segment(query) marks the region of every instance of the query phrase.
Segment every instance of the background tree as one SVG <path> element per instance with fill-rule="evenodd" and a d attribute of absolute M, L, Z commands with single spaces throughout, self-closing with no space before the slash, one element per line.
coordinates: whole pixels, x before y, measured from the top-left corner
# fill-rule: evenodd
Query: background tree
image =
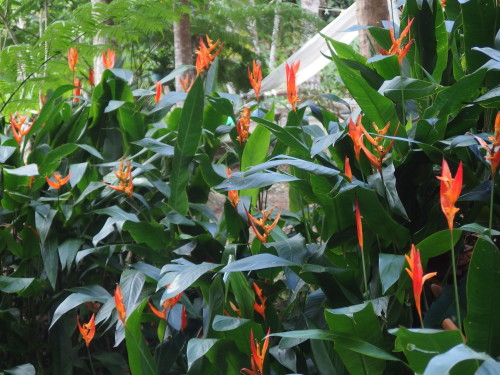
<path fill-rule="evenodd" d="M 360 25 L 381 26 L 381 20 L 388 20 L 388 13 L 387 0 L 356 0 L 357 5 L 356 9 L 358 22 Z M 368 57 L 378 53 L 380 48 L 373 38 L 370 35 L 367 29 L 359 30 L 359 50 L 362 55 Z"/>

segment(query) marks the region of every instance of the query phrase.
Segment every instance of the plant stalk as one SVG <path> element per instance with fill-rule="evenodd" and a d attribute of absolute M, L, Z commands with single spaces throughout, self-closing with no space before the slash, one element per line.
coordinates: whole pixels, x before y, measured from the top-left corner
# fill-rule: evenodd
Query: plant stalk
<path fill-rule="evenodd" d="M 367 280 L 366 269 L 365 258 L 363 249 L 361 249 L 362 267 L 363 271 L 363 275 L 365 291 L 366 299 L 369 299 L 369 292 Z"/>
<path fill-rule="evenodd" d="M 490 202 L 489 221 L 489 232 L 491 238 L 492 232 L 493 212 L 493 208 L 494 192 L 495 183 L 494 179 L 495 177 L 492 173 L 491 180 L 490 198 Z M 498 151 L 499 153 L 500 151 L 500 150 Z"/>
<path fill-rule="evenodd" d="M 450 229 L 450 240 L 452 261 L 453 277 L 454 289 L 456 308 L 457 319 L 458 327 L 461 334 L 462 332 L 462 323 L 460 311 L 459 297 L 458 290 L 457 273 L 457 269 L 455 257 L 455 253 L 453 235 L 453 229 Z"/>

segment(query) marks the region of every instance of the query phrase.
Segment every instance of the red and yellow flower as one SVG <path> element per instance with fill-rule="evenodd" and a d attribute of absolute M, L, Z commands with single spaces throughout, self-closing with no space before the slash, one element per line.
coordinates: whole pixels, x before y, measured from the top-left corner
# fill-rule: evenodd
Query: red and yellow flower
<path fill-rule="evenodd" d="M 254 339 L 253 330 L 250 331 L 250 336 L 251 358 L 251 365 L 252 369 L 243 368 L 240 372 L 244 372 L 249 375 L 263 375 L 264 362 L 268 347 L 269 341 L 270 328 L 269 327 L 262 349 L 259 343 Z"/>
<path fill-rule="evenodd" d="M 412 244 L 410 252 L 410 256 L 404 254 L 410 268 L 404 268 L 407 272 L 412 280 L 414 297 L 415 301 L 415 305 L 421 321 L 422 323 L 421 300 L 421 295 L 423 287 L 425 281 L 435 276 L 438 272 L 434 272 L 423 275 L 423 270 L 420 258 L 420 253 L 418 249 Z"/>
<path fill-rule="evenodd" d="M 261 65 L 256 63 L 255 59 L 252 64 L 252 69 L 251 71 L 249 66 L 248 69 L 248 77 L 251 85 L 254 91 L 256 98 L 257 101 L 259 101 L 259 97 L 262 79 L 262 74 Z"/>
<path fill-rule="evenodd" d="M 164 320 L 167 320 L 167 316 L 170 310 L 177 304 L 180 299 L 182 295 L 182 291 L 181 293 L 174 297 L 165 300 L 162 305 L 163 308 L 161 312 L 157 309 L 148 301 L 148 304 L 154 314 L 160 318 Z"/>
<path fill-rule="evenodd" d="M 440 181 L 440 201 L 442 210 L 447 220 L 449 229 L 453 229 L 453 223 L 455 215 L 459 210 L 459 208 L 455 207 L 455 203 L 460 195 L 462 187 L 463 174 L 462 161 L 459 165 L 454 178 L 452 176 L 448 165 L 445 159 L 443 159 L 442 166 L 442 175 L 437 177 Z"/>
<path fill-rule="evenodd" d="M 71 171 L 67 176 L 63 178 L 60 174 L 56 173 L 53 173 L 53 178 L 54 176 L 55 181 L 50 180 L 46 175 L 45 178 L 50 187 L 57 190 L 58 190 L 64 185 L 68 182 L 71 176 Z"/>
<path fill-rule="evenodd" d="M 21 116 L 16 112 L 17 119 L 10 113 L 10 121 L 12 133 L 14 138 L 20 147 L 23 138 L 30 132 L 36 120 L 35 118 L 27 129 L 25 123 L 27 119 L 27 116 Z"/>
<path fill-rule="evenodd" d="M 114 294 L 115 305 L 118 312 L 118 316 L 125 327 L 126 325 L 126 309 L 123 301 L 123 297 L 119 284 L 117 284 Z"/>
<path fill-rule="evenodd" d="M 88 348 L 94 336 L 96 331 L 95 318 L 95 314 L 93 314 L 89 322 L 82 325 L 81 326 L 79 318 L 77 315 L 77 324 L 81 335 L 86 344 Z"/>
<path fill-rule="evenodd" d="M 355 209 L 356 225 L 358 241 L 361 250 L 362 252 L 364 248 L 363 245 L 363 235 L 362 220 L 357 199 L 355 201 Z"/>
<path fill-rule="evenodd" d="M 296 105 L 299 100 L 297 93 L 296 80 L 296 75 L 300 66 L 300 61 L 295 63 L 291 63 L 291 65 L 285 64 L 286 71 L 287 91 L 287 96 L 288 100 L 292 107 L 293 111 L 297 112 L 296 111 Z"/>
<path fill-rule="evenodd" d="M 78 59 L 78 51 L 76 46 L 74 46 L 74 47 L 68 50 L 68 64 L 71 71 L 75 72 Z"/>
<path fill-rule="evenodd" d="M 103 181 L 104 184 L 111 188 L 115 190 L 124 192 L 128 196 L 131 198 L 133 197 L 133 188 L 134 190 L 133 181 L 132 170 L 130 161 L 127 164 L 127 171 L 124 170 L 124 164 L 122 160 L 119 166 L 119 170 L 115 172 L 115 174 L 119 181 L 118 185 L 116 186 L 111 185 Z"/>
<path fill-rule="evenodd" d="M 238 134 L 237 138 L 236 138 L 240 143 L 241 144 L 245 143 L 248 139 L 249 134 L 250 122 L 250 117 L 251 113 L 250 108 L 246 107 L 245 106 L 238 121 L 236 129 Z"/>
<path fill-rule="evenodd" d="M 102 54 L 102 58 L 103 64 L 106 69 L 113 69 L 115 62 L 115 58 L 116 54 L 114 50 L 110 49 L 106 50 L 108 51 L 103 51 Z"/>
<path fill-rule="evenodd" d="M 155 103 L 158 103 L 160 101 L 162 93 L 162 83 L 157 81 L 155 84 L 156 88 Z"/>
<path fill-rule="evenodd" d="M 269 225 L 270 224 L 265 224 L 269 218 L 276 206 L 272 206 L 271 210 L 265 210 L 261 211 L 262 217 L 258 219 L 254 217 L 245 209 L 248 219 L 255 234 L 258 239 L 263 243 L 267 242 L 267 240 L 270 234 L 279 221 L 281 212 L 281 207 L 273 223 Z M 259 230 L 255 227 L 257 226 L 263 231 L 262 235 Z"/>
<path fill-rule="evenodd" d="M 240 202 L 238 194 L 238 190 L 228 190 L 228 197 L 232 206 L 235 208 L 237 208 L 239 202 Z M 227 178 L 230 178 L 231 174 L 232 173 L 230 168 L 226 168 L 226 174 Z"/>
<path fill-rule="evenodd" d="M 217 51 L 214 52 L 220 42 L 219 38 L 215 43 L 206 35 L 206 45 L 202 38 L 200 38 L 200 42 L 199 47 L 195 52 L 197 55 L 196 64 L 197 76 L 206 70 L 207 70 L 214 60 L 220 53 L 224 43 L 221 43 Z"/>
<path fill-rule="evenodd" d="M 73 102 L 76 103 L 80 101 L 79 97 L 81 94 L 81 79 L 75 78 L 74 77 L 73 84 L 77 88 L 73 89 Z"/>
<path fill-rule="evenodd" d="M 88 80 L 89 84 L 91 87 L 95 86 L 95 74 L 93 69 L 91 68 L 89 68 L 88 71 Z"/>
<path fill-rule="evenodd" d="M 258 304 L 256 300 L 254 303 L 254 309 L 257 313 L 261 315 L 264 320 L 266 318 L 265 314 L 265 310 L 266 306 L 265 305 L 267 298 L 267 297 L 262 295 L 262 290 L 254 281 L 253 283 L 253 287 L 258 299 L 259 299 L 259 303 Z"/>
<path fill-rule="evenodd" d="M 394 55 L 398 56 L 399 65 L 401 64 L 403 59 L 408 52 L 414 40 L 410 40 L 404 47 L 401 47 L 403 40 L 409 32 L 412 24 L 414 20 L 414 18 L 408 20 L 408 24 L 396 40 L 395 35 L 394 27 L 390 27 L 390 35 L 392 43 L 391 47 L 387 50 L 382 49 L 381 52 L 384 55 Z"/>

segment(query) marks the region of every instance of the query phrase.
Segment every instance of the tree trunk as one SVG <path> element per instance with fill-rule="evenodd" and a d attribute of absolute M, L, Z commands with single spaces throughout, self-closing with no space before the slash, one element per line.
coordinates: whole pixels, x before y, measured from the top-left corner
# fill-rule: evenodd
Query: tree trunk
<path fill-rule="evenodd" d="M 101 80 L 102 74 L 104 71 L 104 65 L 102 60 L 102 56 L 103 55 L 99 54 L 94 57 L 94 79 L 97 85 Z M 93 45 L 100 45 L 109 44 L 110 42 L 108 38 L 103 36 L 98 33 L 93 39 Z M 99 3 L 104 3 L 108 4 L 113 0 L 91 0 L 92 4 Z"/>
<path fill-rule="evenodd" d="M 193 65 L 192 47 L 190 27 L 190 18 L 188 13 L 184 13 L 178 21 L 174 22 L 173 32 L 174 34 L 174 54 L 175 66 L 176 68 L 182 65 Z M 182 85 L 180 83 L 181 76 L 177 76 L 175 82 L 175 90 L 181 92 L 183 91 Z M 190 76 L 195 76 L 192 70 L 183 73 L 183 77 Z M 182 0 L 182 4 L 187 6 L 191 5 L 189 0 Z"/>
<path fill-rule="evenodd" d="M 269 68 L 270 70 L 274 69 L 276 62 L 276 52 L 278 39 L 279 27 L 280 21 L 279 4 L 282 0 L 277 0 L 273 22 L 273 29 L 271 39 L 271 43 L 269 59 Z"/>
<path fill-rule="evenodd" d="M 360 25 L 381 26 L 383 20 L 387 20 L 389 16 L 387 2 L 387 0 L 357 0 L 356 2 L 357 20 Z M 379 53 L 380 48 L 373 38 L 369 35 L 369 31 L 367 29 L 359 30 L 359 46 L 360 52 L 363 56 L 368 57 Z"/>

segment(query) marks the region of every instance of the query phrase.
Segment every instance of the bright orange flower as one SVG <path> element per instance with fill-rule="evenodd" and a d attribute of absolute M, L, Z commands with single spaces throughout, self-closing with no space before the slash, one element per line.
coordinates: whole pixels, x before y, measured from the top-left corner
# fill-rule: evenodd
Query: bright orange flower
<path fill-rule="evenodd" d="M 261 348 L 259 343 L 254 339 L 253 330 L 251 330 L 250 335 L 251 359 L 251 364 L 252 370 L 244 368 L 240 371 L 247 373 L 249 375 L 262 375 L 263 373 L 264 362 L 268 347 L 269 341 L 270 328 L 269 327 L 262 349 Z"/>
<path fill-rule="evenodd" d="M 468 133 L 475 137 L 482 147 L 487 151 L 487 155 L 483 158 L 490 160 L 492 173 L 492 178 L 493 180 L 500 163 L 500 112 L 498 112 L 495 121 L 495 131 L 494 136 L 487 137 L 493 143 L 488 144 L 485 140 L 473 134 Z"/>
<path fill-rule="evenodd" d="M 54 189 L 58 190 L 64 185 L 68 182 L 71 176 L 71 172 L 65 177 L 63 179 L 61 175 L 57 173 L 53 173 L 53 176 L 56 181 L 55 182 L 51 180 L 46 176 L 45 177 L 46 180 L 49 185 L 50 186 Z"/>
<path fill-rule="evenodd" d="M 148 304 L 155 315 L 164 320 L 167 320 L 167 315 L 169 312 L 173 307 L 180 299 L 182 295 L 182 291 L 181 293 L 174 297 L 168 299 L 163 302 L 162 307 L 163 307 L 162 311 L 157 310 L 149 301 Z"/>
<path fill-rule="evenodd" d="M 91 68 L 89 68 L 88 71 L 88 80 L 89 84 L 91 87 L 95 86 L 95 77 L 94 70 Z"/>
<path fill-rule="evenodd" d="M 459 209 L 455 207 L 455 203 L 460 195 L 462 187 L 463 174 L 462 161 L 459 165 L 455 176 L 453 179 L 449 167 L 445 159 L 443 157 L 442 168 L 442 175 L 437 177 L 440 181 L 440 199 L 442 210 L 447 219 L 449 230 L 453 229 L 453 223 L 455 215 L 459 210 Z"/>
<path fill-rule="evenodd" d="M 73 91 L 74 99 L 73 97 L 73 102 L 76 103 L 80 101 L 79 97 L 81 94 L 81 79 L 74 78 L 73 83 L 74 87 L 75 85 L 76 87 Z"/>
<path fill-rule="evenodd" d="M 206 45 L 201 37 L 200 40 L 199 48 L 194 52 L 198 55 L 196 61 L 196 65 L 197 75 L 198 75 L 205 71 L 211 65 L 213 61 L 218 55 L 220 53 L 224 43 L 220 44 L 219 48 L 214 54 L 213 52 L 219 44 L 220 40 L 218 39 L 215 43 L 206 35 L 207 44 Z"/>
<path fill-rule="evenodd" d="M 193 84 L 195 79 L 191 76 L 188 74 L 186 74 L 183 79 L 182 77 L 180 80 L 180 83 L 185 93 L 189 92 Z"/>
<path fill-rule="evenodd" d="M 446 1 L 448 0 L 441 0 L 440 3 L 443 8 L 446 6 Z"/>
<path fill-rule="evenodd" d="M 77 322 L 80 333 L 85 342 L 87 347 L 89 347 L 90 343 L 92 340 L 95 334 L 96 329 L 95 322 L 95 314 L 93 314 L 89 322 L 88 323 L 84 323 L 83 326 L 80 323 L 78 315 L 77 318 Z"/>
<path fill-rule="evenodd" d="M 423 287 L 425 281 L 435 276 L 438 272 L 434 272 L 424 275 L 423 274 L 422 264 L 421 263 L 419 250 L 415 248 L 414 244 L 412 244 L 410 252 L 410 256 L 404 254 L 410 268 L 404 268 L 407 272 L 412 280 L 415 303 L 415 305 L 421 321 L 422 321 L 421 304 L 421 295 Z"/>
<path fill-rule="evenodd" d="M 359 245 L 362 251 L 363 251 L 364 247 L 363 246 L 363 235 L 362 224 L 362 220 L 361 216 L 357 199 L 355 201 L 355 211 L 356 221 L 356 225 L 358 240 Z"/>
<path fill-rule="evenodd" d="M 286 70 L 287 90 L 288 100 L 291 105 L 293 110 L 296 111 L 296 103 L 301 100 L 297 97 L 296 76 L 298 70 L 300 66 L 300 61 L 290 64 L 289 66 L 287 62 L 285 66 Z"/>
<path fill-rule="evenodd" d="M 253 287 L 256 294 L 258 298 L 260 303 L 254 302 L 254 310 L 258 313 L 265 319 L 265 303 L 267 299 L 267 297 L 262 295 L 262 290 L 254 281 L 253 283 Z"/>
<path fill-rule="evenodd" d="M 68 63 L 70 70 L 74 72 L 76 70 L 76 66 L 78 59 L 78 51 L 75 45 L 74 47 L 68 50 Z"/>
<path fill-rule="evenodd" d="M 19 146 L 20 146 L 24 136 L 28 134 L 32 128 L 36 120 L 36 119 L 33 120 L 31 124 L 28 128 L 23 130 L 23 127 L 25 127 L 25 123 L 27 119 L 27 116 L 22 117 L 16 111 L 16 115 L 18 118 L 18 122 L 12 114 L 10 114 L 10 120 L 11 128 L 13 135 L 14 138 L 17 142 Z"/>
<path fill-rule="evenodd" d="M 232 206 L 235 208 L 237 208 L 238 204 L 240 201 L 238 195 L 238 190 L 228 190 L 228 197 Z M 231 174 L 231 170 L 230 168 L 226 168 L 226 174 L 227 178 L 230 178 Z"/>
<path fill-rule="evenodd" d="M 414 20 L 414 18 L 408 20 L 408 24 L 396 40 L 394 32 L 394 27 L 390 27 L 390 35 L 392 44 L 389 50 L 381 50 L 382 55 L 397 55 L 398 57 L 399 64 L 401 64 L 403 59 L 409 50 L 414 40 L 410 40 L 402 49 L 401 46 L 403 40 L 409 32 L 412 24 Z"/>
<path fill-rule="evenodd" d="M 106 69 L 113 69 L 115 62 L 115 51 L 111 49 L 108 49 L 105 53 L 103 50 L 102 54 L 102 58 L 103 64 Z"/>
<path fill-rule="evenodd" d="M 122 322 L 125 327 L 126 325 L 126 309 L 123 301 L 123 297 L 119 284 L 117 284 L 114 294 L 115 305 L 118 312 L 118 316 L 119 318 Z"/>
<path fill-rule="evenodd" d="M 156 88 L 155 103 L 158 103 L 160 101 L 162 94 L 162 83 L 158 81 L 157 80 L 155 84 Z"/>
<path fill-rule="evenodd" d="M 361 144 L 361 147 L 370 162 L 377 170 L 381 171 L 384 160 L 385 155 L 390 151 L 395 141 L 393 139 L 386 148 L 382 143 L 381 143 L 390 126 L 389 122 L 383 129 L 379 129 L 375 123 L 372 124 L 374 128 L 378 134 L 375 138 L 371 137 L 371 136 L 361 124 L 361 127 L 363 132 L 366 137 L 370 143 L 374 146 L 378 156 L 376 156 L 368 150 L 364 143 Z M 395 136 L 397 132 L 399 127 L 399 123 L 394 134 Z"/>
<path fill-rule="evenodd" d="M 250 124 L 250 117 L 251 113 L 250 108 L 246 107 L 244 107 L 243 112 L 242 110 L 240 118 L 238 121 L 236 130 L 237 130 L 238 135 L 236 139 L 242 144 L 246 142 L 248 140 Z"/>
<path fill-rule="evenodd" d="M 279 220 L 281 212 L 281 207 L 273 223 L 270 225 L 265 224 L 275 207 L 274 205 L 271 210 L 267 210 L 259 211 L 263 215 L 261 218 L 257 219 L 250 215 L 246 208 L 245 209 L 248 219 L 255 234 L 258 239 L 263 243 L 267 242 L 269 236 L 272 231 L 277 224 Z M 263 234 L 260 233 L 256 226 L 256 225 L 262 229 Z"/>
<path fill-rule="evenodd" d="M 353 179 L 351 167 L 350 166 L 349 159 L 346 155 L 345 157 L 344 168 L 344 173 L 347 178 L 348 178 L 351 183 L 352 181 L 352 177 Z"/>
<path fill-rule="evenodd" d="M 352 118 L 349 119 L 349 123 L 348 128 L 349 131 L 348 136 L 352 139 L 354 146 L 355 155 L 357 160 L 359 161 L 360 153 L 363 143 L 363 132 L 364 128 L 362 124 L 362 119 L 359 115 L 355 124 L 352 120 Z"/>
<path fill-rule="evenodd" d="M 119 191 L 123 192 L 131 198 L 133 197 L 133 188 L 134 190 L 132 171 L 130 162 L 127 163 L 127 169 L 125 172 L 123 161 L 119 164 L 119 170 L 114 173 L 119 180 L 118 186 L 114 186 L 107 183 L 103 181 L 104 184 L 113 189 Z"/>
<path fill-rule="evenodd" d="M 246 68 L 248 69 L 248 77 L 251 85 L 254 90 L 255 96 L 256 96 L 256 100 L 259 101 L 259 97 L 262 79 L 262 76 L 261 65 L 256 63 L 254 59 L 252 66 L 252 71 L 250 71 L 250 67 Z"/>

